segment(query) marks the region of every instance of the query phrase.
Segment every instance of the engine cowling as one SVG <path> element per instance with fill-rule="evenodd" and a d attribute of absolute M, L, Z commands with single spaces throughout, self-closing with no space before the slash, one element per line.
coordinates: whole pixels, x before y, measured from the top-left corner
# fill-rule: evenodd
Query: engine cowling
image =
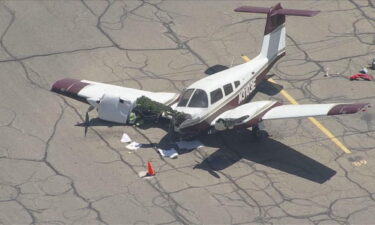
<path fill-rule="evenodd" d="M 99 116 L 100 119 L 112 122 L 126 124 L 128 117 L 132 110 L 134 105 L 131 101 L 123 99 L 118 96 L 109 94 L 104 94 L 100 100 L 100 101 L 97 108 Z"/>

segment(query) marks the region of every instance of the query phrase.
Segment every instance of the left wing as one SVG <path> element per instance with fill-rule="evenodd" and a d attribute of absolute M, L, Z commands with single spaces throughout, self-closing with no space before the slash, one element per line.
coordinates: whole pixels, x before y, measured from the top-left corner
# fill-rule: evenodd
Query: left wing
<path fill-rule="evenodd" d="M 178 100 L 179 94 L 163 92 L 153 92 L 119 86 L 108 84 L 85 80 L 81 80 L 66 78 L 55 82 L 52 87 L 51 91 L 77 100 L 91 105 L 88 111 L 96 108 L 98 112 L 99 118 L 108 121 L 126 124 L 129 115 L 134 107 L 136 100 L 141 97 L 144 96 L 156 102 L 169 106 Z M 86 114 L 86 118 L 88 118 L 88 114 Z"/>
<path fill-rule="evenodd" d="M 259 101 L 255 102 L 251 102 L 225 112 L 212 121 L 211 125 L 215 126 L 216 130 L 221 130 L 237 128 L 244 128 L 256 125 L 263 120 L 280 119 L 297 118 L 335 115 L 344 114 L 350 114 L 366 110 L 369 105 L 368 103 L 350 104 L 333 103 L 331 104 L 316 104 L 294 105 L 282 105 L 281 103 L 274 101 Z"/>
<path fill-rule="evenodd" d="M 89 103 L 88 100 L 97 100 L 101 99 L 104 95 L 108 95 L 117 96 L 121 99 L 126 100 L 133 102 L 138 98 L 142 96 L 146 96 L 152 100 L 166 105 L 169 105 L 176 101 L 180 94 L 175 93 L 161 92 L 153 92 L 130 88 L 114 85 L 91 81 L 85 80 L 80 80 L 67 78 L 56 81 L 52 86 L 51 91 L 55 92 L 62 95 L 87 103 Z"/>

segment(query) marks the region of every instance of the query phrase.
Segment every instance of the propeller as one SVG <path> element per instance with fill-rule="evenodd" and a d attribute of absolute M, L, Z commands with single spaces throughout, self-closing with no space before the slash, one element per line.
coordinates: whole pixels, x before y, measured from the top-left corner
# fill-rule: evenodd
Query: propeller
<path fill-rule="evenodd" d="M 86 112 L 85 117 L 85 121 L 84 125 L 85 123 L 85 128 L 84 132 L 85 136 L 86 136 L 89 125 L 89 112 L 93 110 L 95 107 L 91 105 L 90 105 L 87 111 Z"/>

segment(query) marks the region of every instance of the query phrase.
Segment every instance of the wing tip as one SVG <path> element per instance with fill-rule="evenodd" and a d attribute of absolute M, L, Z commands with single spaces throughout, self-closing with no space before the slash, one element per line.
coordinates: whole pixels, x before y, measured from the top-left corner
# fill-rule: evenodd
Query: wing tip
<path fill-rule="evenodd" d="M 83 82 L 81 80 L 69 78 L 65 78 L 60 80 L 59 80 L 54 83 L 51 88 L 50 91 L 75 99 L 79 101 L 86 102 L 86 99 L 82 97 L 78 96 L 78 93 L 85 87 L 91 83 Z"/>
<path fill-rule="evenodd" d="M 358 103 L 356 104 L 339 104 L 330 109 L 327 115 L 332 115 L 347 114 L 351 114 L 356 113 L 360 111 L 365 111 L 370 107 L 371 107 L 369 103 Z"/>

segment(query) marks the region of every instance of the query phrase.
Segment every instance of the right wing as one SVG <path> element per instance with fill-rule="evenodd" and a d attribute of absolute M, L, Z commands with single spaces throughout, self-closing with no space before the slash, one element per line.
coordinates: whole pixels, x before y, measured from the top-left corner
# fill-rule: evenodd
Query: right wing
<path fill-rule="evenodd" d="M 253 126 L 264 120 L 298 118 L 322 116 L 327 116 L 343 114 L 350 114 L 366 110 L 369 105 L 368 103 L 350 104 L 342 104 L 338 103 L 326 104 L 316 104 L 294 105 L 281 105 L 281 103 L 274 101 L 258 101 L 245 104 L 231 110 L 229 110 L 218 116 L 211 124 L 211 125 L 215 126 L 216 130 L 221 130 L 237 128 L 244 128 Z"/>
<path fill-rule="evenodd" d="M 273 108 L 265 113 L 262 117 L 263 120 L 280 119 L 295 118 L 323 116 L 327 116 L 343 114 L 352 114 L 357 112 L 366 110 L 367 107 L 369 107 L 369 103 L 346 104 L 334 103 L 332 104 L 315 104 L 293 105 L 283 105 Z"/>

